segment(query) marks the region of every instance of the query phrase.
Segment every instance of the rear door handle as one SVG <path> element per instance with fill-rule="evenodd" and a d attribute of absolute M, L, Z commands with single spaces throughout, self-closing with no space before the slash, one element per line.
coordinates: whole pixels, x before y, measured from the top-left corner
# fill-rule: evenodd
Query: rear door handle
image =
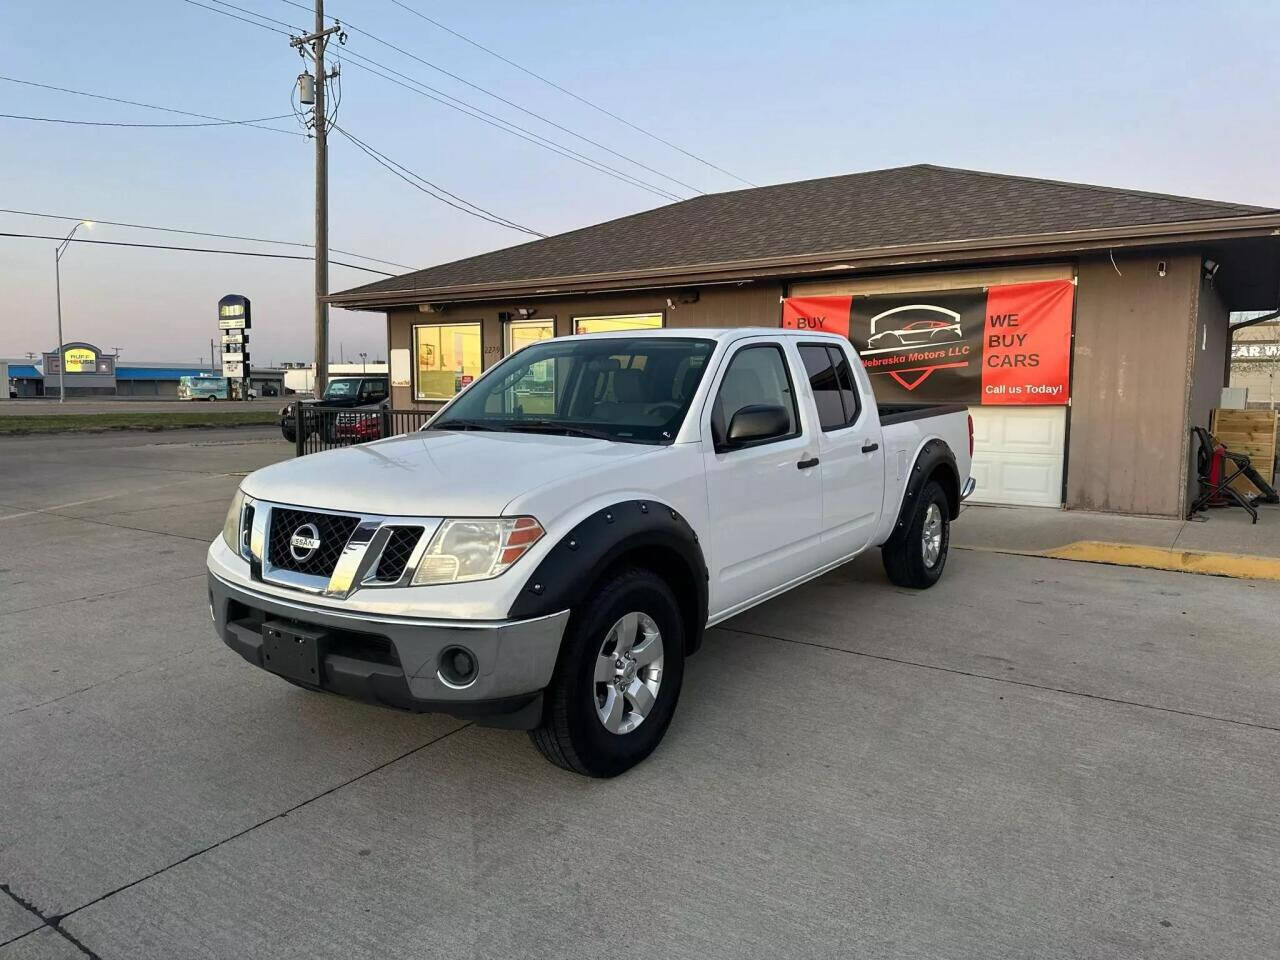
<path fill-rule="evenodd" d="M 802 460 L 797 462 L 797 468 L 802 470 L 814 467 L 819 464 L 819 458 L 813 457 L 808 459 Z"/>
<path fill-rule="evenodd" d="M 863 453 L 872 453 L 879 449 L 879 444 L 874 442 L 868 444 L 864 444 L 861 449 Z"/>

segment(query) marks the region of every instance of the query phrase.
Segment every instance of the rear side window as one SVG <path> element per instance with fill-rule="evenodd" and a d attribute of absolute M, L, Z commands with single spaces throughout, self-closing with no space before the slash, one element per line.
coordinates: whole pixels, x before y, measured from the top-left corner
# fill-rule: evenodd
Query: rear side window
<path fill-rule="evenodd" d="M 825 346 L 801 346 L 799 350 L 803 361 L 817 408 L 820 426 L 824 431 L 837 429 L 845 425 L 845 416 L 833 358 Z"/>
<path fill-rule="evenodd" d="M 845 413 L 845 424 L 854 424 L 860 416 L 860 402 L 846 353 L 838 347 L 828 346 L 828 351 L 833 355 L 840 391 L 841 398 Z"/>
<path fill-rule="evenodd" d="M 822 430 L 829 431 L 849 426 L 858 419 L 860 408 L 847 358 L 842 350 L 829 344 L 806 344 L 799 347 L 814 397 Z"/>

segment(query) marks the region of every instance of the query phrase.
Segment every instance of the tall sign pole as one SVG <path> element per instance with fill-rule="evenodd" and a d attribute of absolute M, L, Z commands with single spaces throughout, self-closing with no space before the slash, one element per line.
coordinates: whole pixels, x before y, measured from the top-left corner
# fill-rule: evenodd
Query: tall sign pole
<path fill-rule="evenodd" d="M 326 84 L 329 78 L 325 65 L 325 49 L 330 36 L 338 32 L 340 41 L 345 38 L 337 24 L 326 30 L 323 0 L 315 0 L 315 21 L 313 34 L 291 40 L 291 44 L 304 53 L 309 52 L 313 61 L 314 71 L 312 78 L 300 77 L 301 102 L 312 106 L 312 117 L 309 125 L 315 140 L 315 283 L 314 299 L 315 379 L 316 394 L 322 396 L 327 382 L 328 342 L 328 211 L 327 133 L 329 120 L 326 114 Z"/>
<path fill-rule="evenodd" d="M 218 301 L 218 323 L 220 334 L 222 358 L 222 376 L 227 379 L 229 387 L 227 399 L 231 399 L 230 383 L 237 380 L 240 385 L 239 391 L 241 400 L 248 400 L 251 374 L 249 343 L 252 320 L 250 299 L 241 295 L 226 295 Z"/>

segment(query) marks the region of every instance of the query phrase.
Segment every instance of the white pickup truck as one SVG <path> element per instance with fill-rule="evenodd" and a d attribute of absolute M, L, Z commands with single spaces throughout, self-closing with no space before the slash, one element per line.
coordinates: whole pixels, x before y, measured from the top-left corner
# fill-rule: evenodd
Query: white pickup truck
<path fill-rule="evenodd" d="M 940 578 L 948 555 L 949 524 L 971 490 L 972 425 L 964 406 L 877 407 L 866 372 L 848 341 L 832 335 L 773 329 L 667 330 L 557 338 L 530 345 L 493 366 L 416 433 L 275 464 L 247 475 L 208 554 L 210 609 L 218 636 L 245 659 L 300 686 L 416 711 L 440 712 L 527 731 L 547 760 L 581 774 L 612 777 L 644 759 L 660 742 L 677 706 L 685 659 L 699 648 L 705 629 L 879 546 L 891 582 L 927 588 Z"/>

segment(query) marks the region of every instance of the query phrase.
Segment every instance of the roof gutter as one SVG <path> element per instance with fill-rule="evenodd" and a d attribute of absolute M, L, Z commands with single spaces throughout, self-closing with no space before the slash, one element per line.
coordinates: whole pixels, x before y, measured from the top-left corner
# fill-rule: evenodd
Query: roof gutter
<path fill-rule="evenodd" d="M 639 270 L 540 278 L 500 283 L 486 283 L 333 294 L 326 299 L 333 305 L 353 309 L 378 309 L 430 301 L 445 302 L 506 299 L 514 297 L 549 296 L 607 290 L 634 289 L 638 286 L 669 286 L 806 275 L 989 258 L 1012 258 L 1088 250 L 1280 235 L 1280 212 L 1243 217 L 1219 218 L 1123 228 L 1104 228 L 1043 234 L 897 245 L 746 260 L 716 262 Z"/>

